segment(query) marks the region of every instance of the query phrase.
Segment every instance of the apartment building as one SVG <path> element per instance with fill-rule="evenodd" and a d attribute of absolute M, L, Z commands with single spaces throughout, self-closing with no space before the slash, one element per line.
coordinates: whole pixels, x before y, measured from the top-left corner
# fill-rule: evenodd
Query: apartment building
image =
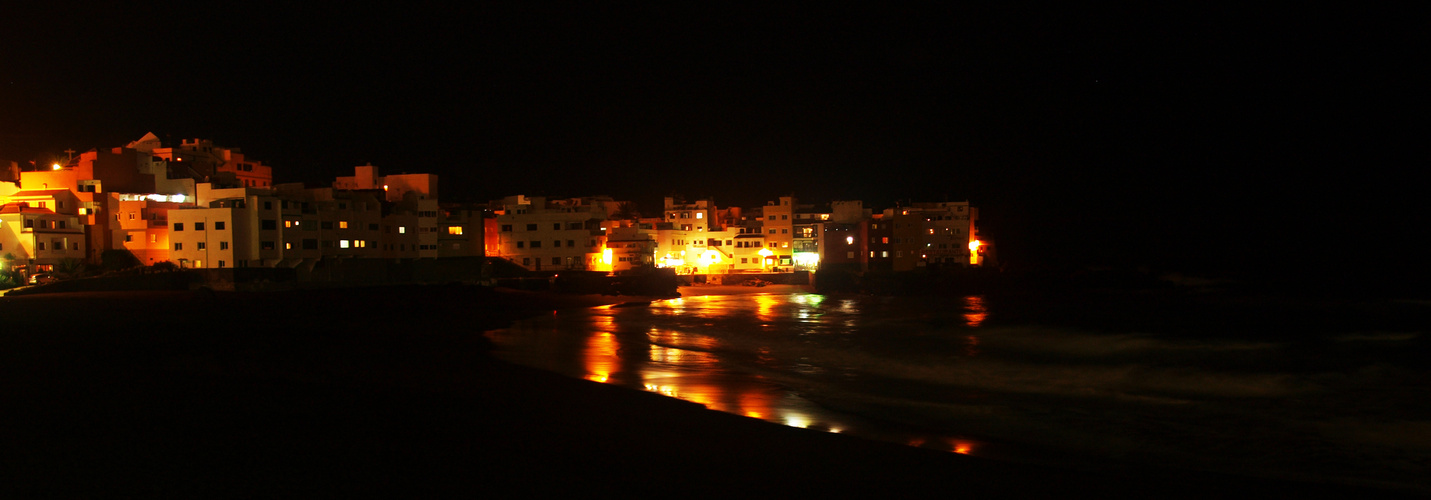
<path fill-rule="evenodd" d="M 517 195 L 493 203 L 494 220 L 485 245 L 490 255 L 506 258 L 530 270 L 588 269 L 593 254 L 599 256 L 603 254 L 608 228 L 615 224 L 608 221 L 619 203 L 605 196 L 550 200 L 545 197 Z"/>
<path fill-rule="evenodd" d="M 962 266 L 977 262 L 977 254 L 972 262 L 970 244 L 977 239 L 977 209 L 965 202 L 914 203 L 910 205 L 886 209 L 883 214 L 890 224 L 893 255 L 892 269 L 896 271 L 907 271 L 930 266 Z"/>

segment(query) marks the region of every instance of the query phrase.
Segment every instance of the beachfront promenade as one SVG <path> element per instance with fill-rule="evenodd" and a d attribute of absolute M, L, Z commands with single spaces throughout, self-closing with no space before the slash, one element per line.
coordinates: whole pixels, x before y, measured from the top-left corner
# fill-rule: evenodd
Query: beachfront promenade
<path fill-rule="evenodd" d="M 524 495 L 573 492 L 695 496 L 794 496 L 933 493 L 1007 497 L 1062 496 L 1074 491 L 1133 496 L 1281 495 L 1357 491 L 1202 475 L 1191 471 L 1069 471 L 998 462 L 784 426 L 708 410 L 693 403 L 565 377 L 494 360 L 482 332 L 519 318 L 561 309 L 637 300 L 632 297 L 547 295 L 453 286 L 434 286 L 246 294 L 171 292 L 54 294 L 0 298 L 0 366 L 5 400 L 1 496 L 189 496 L 322 495 L 435 493 Z M 788 293 L 801 287 L 683 287 L 682 294 Z"/>

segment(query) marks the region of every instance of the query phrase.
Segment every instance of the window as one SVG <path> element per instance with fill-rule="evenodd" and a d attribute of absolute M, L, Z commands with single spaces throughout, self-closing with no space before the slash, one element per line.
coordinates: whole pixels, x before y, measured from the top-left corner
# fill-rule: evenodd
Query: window
<path fill-rule="evenodd" d="M 333 222 L 331 221 L 323 221 L 319 224 L 321 225 L 321 229 L 326 230 L 330 230 L 334 228 L 333 226 Z"/>
<path fill-rule="evenodd" d="M 150 234 L 150 243 L 157 243 L 157 235 L 155 234 Z"/>
<path fill-rule="evenodd" d="M 261 220 L 261 230 L 276 230 L 276 220 L 269 219 Z"/>
<path fill-rule="evenodd" d="M 870 251 L 869 253 L 869 257 L 871 258 L 875 257 L 875 253 L 874 251 Z"/>
<path fill-rule="evenodd" d="M 129 212 L 128 215 L 128 219 L 131 220 L 135 220 L 136 218 L 136 213 L 134 212 Z"/>
<path fill-rule="evenodd" d="M 182 243 L 174 243 L 174 250 L 178 251 L 182 250 Z"/>
<path fill-rule="evenodd" d="M 339 240 L 339 247 L 345 249 L 349 248 L 350 246 L 350 240 Z"/>
<path fill-rule="evenodd" d="M 294 225 L 294 221 L 289 220 L 285 220 L 284 223 L 284 227 L 286 228 L 290 228 Z"/>
<path fill-rule="evenodd" d="M 552 257 L 551 261 L 552 265 L 560 265 L 561 261 L 561 257 Z"/>
<path fill-rule="evenodd" d="M 554 240 L 552 245 L 556 248 L 561 248 L 562 244 L 561 240 Z"/>
<path fill-rule="evenodd" d="M 504 224 L 503 226 L 502 224 L 500 230 L 503 232 L 511 232 L 513 229 L 513 225 L 509 224 Z"/>
<path fill-rule="evenodd" d="M 847 251 L 847 258 L 849 259 L 853 259 L 854 257 L 854 253 L 853 251 L 849 251 L 848 253 Z"/>
<path fill-rule="evenodd" d="M 132 242 L 132 234 L 127 234 L 126 233 L 124 242 Z"/>
<path fill-rule="evenodd" d="M 542 247 L 541 246 L 541 242 L 538 240 L 533 240 L 532 242 L 531 240 L 530 248 L 534 248 L 533 249 Z"/>
<path fill-rule="evenodd" d="M 221 241 L 220 244 L 220 250 L 227 250 L 229 246 L 227 241 Z"/>
<path fill-rule="evenodd" d="M 195 222 L 194 225 L 194 230 L 198 231 L 202 231 L 205 230 L 205 223 L 201 222 Z"/>
<path fill-rule="evenodd" d="M 318 240 L 314 238 L 308 238 L 302 240 L 302 248 L 305 250 L 314 250 L 318 249 Z"/>
<path fill-rule="evenodd" d="M 527 231 L 536 231 L 537 229 L 537 224 L 527 224 L 526 227 Z"/>
<path fill-rule="evenodd" d="M 448 226 L 447 231 L 449 235 L 463 235 L 463 227 L 459 226 Z"/>
<path fill-rule="evenodd" d="M 742 259 L 741 257 L 741 263 L 743 264 L 747 264 L 748 262 L 748 258 L 743 257 Z"/>
<path fill-rule="evenodd" d="M 516 246 L 519 250 L 520 249 L 524 248 L 525 242 L 523 241 L 518 241 L 516 242 Z"/>
<path fill-rule="evenodd" d="M 401 234 L 405 234 L 405 226 L 399 226 L 398 229 L 398 233 Z"/>
<path fill-rule="evenodd" d="M 37 250 L 45 250 L 45 243 L 41 242 L 36 242 Z"/>
<path fill-rule="evenodd" d="M 218 262 L 218 266 L 219 268 L 223 268 L 226 266 L 226 262 L 223 260 L 219 260 Z"/>
<path fill-rule="evenodd" d="M 790 217 L 786 214 L 782 214 L 781 217 L 782 220 L 788 220 L 789 218 Z"/>
<path fill-rule="evenodd" d="M 223 221 L 216 221 L 215 224 L 215 229 L 218 230 L 225 230 L 225 222 Z"/>
<path fill-rule="evenodd" d="M 789 233 L 789 229 L 786 229 L 782 228 L 781 231 L 782 234 L 787 234 Z"/>
<path fill-rule="evenodd" d="M 173 224 L 173 231 L 183 231 L 184 229 L 184 224 L 180 222 L 177 222 Z"/>
<path fill-rule="evenodd" d="M 270 201 L 265 201 L 264 200 L 263 205 L 264 210 L 272 210 L 272 202 Z"/>
<path fill-rule="evenodd" d="M 530 265 L 531 258 L 523 258 L 523 265 L 526 266 Z"/>
<path fill-rule="evenodd" d="M 553 223 L 553 230 L 560 230 L 561 228 L 561 223 L 557 222 L 559 223 Z"/>
<path fill-rule="evenodd" d="M 569 247 L 574 247 L 574 240 L 566 240 L 566 246 Z"/>
<path fill-rule="evenodd" d="M 887 258 L 889 257 L 889 253 L 886 249 L 885 251 L 881 251 L 881 257 Z"/>
<path fill-rule="evenodd" d="M 346 221 L 339 221 L 338 224 L 339 229 L 347 229 L 348 227 L 348 222 Z"/>
<path fill-rule="evenodd" d="M 882 237 L 881 239 L 881 243 L 888 244 L 889 242 L 889 237 Z"/>
<path fill-rule="evenodd" d="M 703 219 L 703 212 L 698 212 L 695 214 L 695 218 L 698 219 Z"/>
<path fill-rule="evenodd" d="M 292 243 L 290 242 L 285 242 L 285 250 L 291 250 L 292 248 Z"/>
<path fill-rule="evenodd" d="M 200 250 L 205 250 L 206 248 L 206 243 L 204 242 L 197 242 L 197 249 Z"/>
<path fill-rule="evenodd" d="M 59 229 L 63 229 L 67 228 L 67 221 L 61 220 L 57 221 Z"/>
<path fill-rule="evenodd" d="M 379 228 L 379 224 L 375 223 L 370 223 L 368 226 L 368 230 L 373 231 L 377 231 Z"/>

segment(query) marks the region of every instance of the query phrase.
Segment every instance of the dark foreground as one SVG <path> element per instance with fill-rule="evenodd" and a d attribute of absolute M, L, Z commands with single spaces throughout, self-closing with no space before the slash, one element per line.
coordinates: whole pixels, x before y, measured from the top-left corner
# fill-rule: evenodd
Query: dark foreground
<path fill-rule="evenodd" d="M 260 294 L 216 294 L 177 292 L 60 294 L 0 298 L 0 476 L 0 496 L 153 495 L 168 496 L 340 495 L 407 492 L 534 494 L 573 491 L 699 496 L 941 493 L 1016 497 L 1097 494 L 1144 497 L 1271 496 L 1388 493 L 1338 486 L 1256 480 L 1156 468 L 1085 473 L 998 462 L 782 426 L 713 411 L 673 399 L 555 375 L 492 360 L 482 330 L 503 326 L 512 319 L 611 299 L 528 295 L 451 286 Z"/>

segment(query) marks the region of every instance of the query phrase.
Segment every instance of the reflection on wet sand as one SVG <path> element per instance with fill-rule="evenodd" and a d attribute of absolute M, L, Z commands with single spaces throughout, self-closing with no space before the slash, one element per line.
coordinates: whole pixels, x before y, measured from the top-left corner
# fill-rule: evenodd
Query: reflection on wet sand
<path fill-rule="evenodd" d="M 700 404 L 710 409 L 792 426 L 830 432 L 887 433 L 854 417 L 825 409 L 752 370 L 812 374 L 830 369 L 802 358 L 785 358 L 782 345 L 809 334 L 850 334 L 850 326 L 862 312 L 859 303 L 850 299 L 830 300 L 818 295 L 760 295 L 695 297 L 657 301 L 644 308 L 604 308 L 566 312 L 543 321 L 522 323 L 492 336 L 519 363 L 550 369 L 597 382 L 648 391 Z M 929 436 L 911 437 L 895 438 L 911 445 L 969 454 L 974 446 L 968 441 Z M 735 336 L 742 344 L 729 346 L 730 336 L 708 329 L 721 327 L 747 333 Z M 982 304 L 973 296 L 964 309 L 982 318 Z M 978 345 L 977 337 L 969 336 L 971 349 Z M 967 319 L 971 327 L 981 320 Z"/>

